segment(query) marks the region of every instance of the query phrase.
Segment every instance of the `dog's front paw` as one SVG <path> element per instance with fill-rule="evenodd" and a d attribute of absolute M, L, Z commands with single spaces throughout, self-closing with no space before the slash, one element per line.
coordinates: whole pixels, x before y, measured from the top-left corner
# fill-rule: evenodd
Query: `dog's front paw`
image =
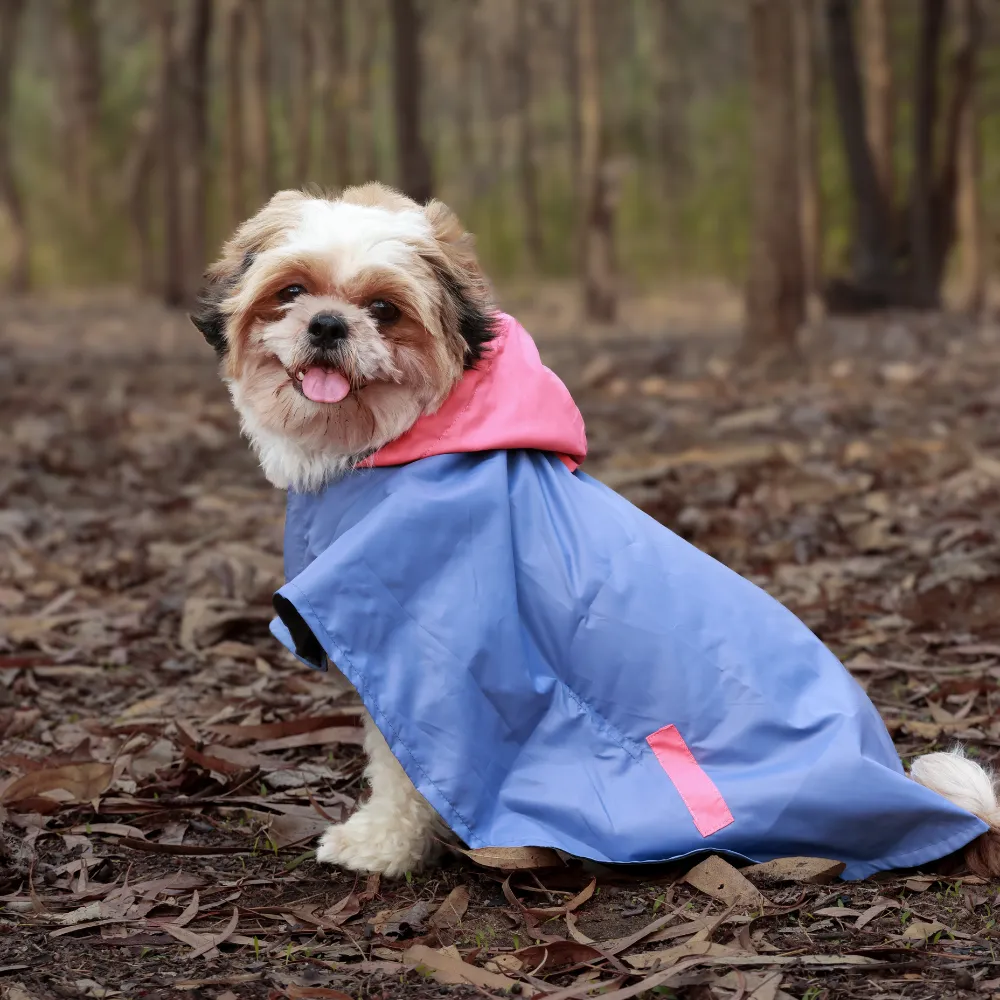
<path fill-rule="evenodd" d="M 403 876 L 406 872 L 419 869 L 425 860 L 431 845 L 425 836 L 415 836 L 410 832 L 371 822 L 363 810 L 346 822 L 329 827 L 320 839 L 316 854 L 318 861 L 339 866 L 354 871 L 370 873 L 377 872 L 390 877 Z"/>

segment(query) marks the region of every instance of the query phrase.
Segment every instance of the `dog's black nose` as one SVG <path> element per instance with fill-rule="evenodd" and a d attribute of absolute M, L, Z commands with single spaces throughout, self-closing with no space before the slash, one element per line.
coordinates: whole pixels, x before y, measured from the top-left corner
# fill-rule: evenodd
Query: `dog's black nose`
<path fill-rule="evenodd" d="M 323 312 L 317 314 L 312 318 L 308 327 L 308 331 L 312 344 L 317 347 L 325 347 L 333 345 L 337 341 L 344 339 L 348 334 L 348 326 L 343 316 L 329 312 Z"/>

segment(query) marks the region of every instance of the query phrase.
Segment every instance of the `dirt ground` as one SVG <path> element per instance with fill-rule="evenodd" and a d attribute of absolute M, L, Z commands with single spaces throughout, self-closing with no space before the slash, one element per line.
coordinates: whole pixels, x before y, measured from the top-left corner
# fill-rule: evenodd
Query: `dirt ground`
<path fill-rule="evenodd" d="M 316 865 L 309 850 L 323 824 L 347 816 L 361 794 L 358 710 L 350 692 L 294 663 L 267 634 L 271 593 L 281 582 L 282 496 L 265 483 L 243 443 L 209 351 L 182 318 L 149 305 L 110 299 L 4 305 L 0 311 L 0 948 L 0 994 L 15 1000 L 72 997 L 171 998 L 426 997 L 494 994 L 630 997 L 881 1000 L 1000 996 L 998 886 L 970 874 L 899 873 L 854 884 L 750 869 L 748 882 L 723 864 L 699 890 L 679 871 L 598 874 L 573 866 L 509 872 L 455 857 L 441 869 L 399 880 L 361 879 Z M 810 331 L 801 365 L 769 379 L 737 362 L 728 337 L 680 329 L 645 335 L 624 331 L 546 334 L 544 314 L 533 326 L 546 359 L 569 383 L 587 418 L 592 453 L 586 469 L 789 605 L 845 661 L 879 706 L 904 758 L 961 739 L 988 761 L 1000 745 L 1000 328 L 939 316 L 824 323 Z"/>

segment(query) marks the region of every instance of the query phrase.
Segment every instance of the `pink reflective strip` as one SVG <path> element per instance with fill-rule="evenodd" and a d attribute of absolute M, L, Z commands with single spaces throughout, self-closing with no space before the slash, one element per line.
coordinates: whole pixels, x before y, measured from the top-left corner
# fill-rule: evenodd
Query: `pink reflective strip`
<path fill-rule="evenodd" d="M 676 727 L 671 724 L 660 729 L 647 737 L 647 742 L 688 808 L 695 826 L 703 837 L 707 837 L 734 822 L 733 816 L 721 794 L 704 769 L 699 765 Z"/>

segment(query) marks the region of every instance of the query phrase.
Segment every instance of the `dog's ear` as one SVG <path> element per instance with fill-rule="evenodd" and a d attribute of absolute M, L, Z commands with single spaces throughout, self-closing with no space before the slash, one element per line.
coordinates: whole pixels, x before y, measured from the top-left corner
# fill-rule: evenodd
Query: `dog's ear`
<path fill-rule="evenodd" d="M 491 290 L 477 259 L 472 235 L 465 231 L 457 216 L 440 201 L 432 200 L 423 209 L 431 227 L 436 245 L 435 252 L 426 256 L 444 291 L 444 314 L 442 318 L 446 329 L 456 330 L 465 345 L 465 368 L 472 368 L 483 357 L 486 347 L 496 334 L 496 316 Z"/>
<path fill-rule="evenodd" d="M 189 317 L 220 358 L 225 357 L 229 348 L 226 332 L 227 316 L 222 307 L 222 303 L 251 265 L 255 255 L 248 251 L 234 263 L 231 258 L 225 257 L 210 268 L 206 273 L 204 282 L 198 296 L 196 307 Z"/>
<path fill-rule="evenodd" d="M 195 308 L 190 315 L 191 320 L 220 358 L 224 357 L 229 349 L 225 331 L 226 318 L 219 305 L 225 291 L 219 288 L 219 283 L 208 278 L 200 291 Z"/>

